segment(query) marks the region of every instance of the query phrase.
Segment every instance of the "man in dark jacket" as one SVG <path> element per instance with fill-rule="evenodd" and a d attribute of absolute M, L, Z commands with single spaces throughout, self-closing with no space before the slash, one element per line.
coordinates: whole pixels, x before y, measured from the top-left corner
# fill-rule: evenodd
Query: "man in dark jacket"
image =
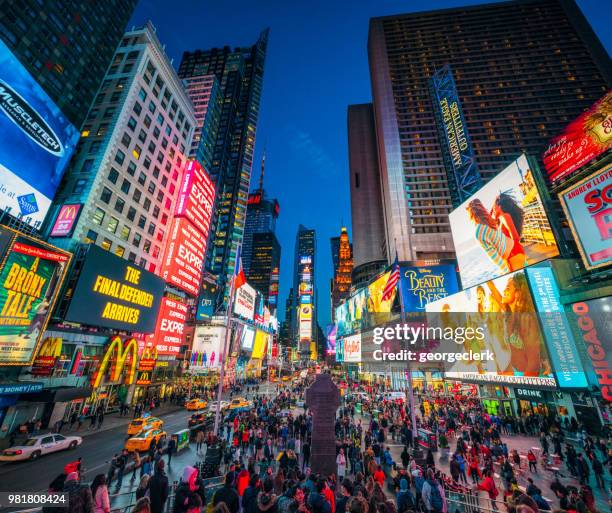
<path fill-rule="evenodd" d="M 316 491 L 309 494 L 308 499 L 308 504 L 309 508 L 312 513 L 331 513 L 331 507 L 330 503 L 326 500 L 323 494 L 323 491 L 325 487 L 325 482 L 323 479 L 319 479 L 316 484 Z"/>
<path fill-rule="evenodd" d="M 251 477 L 249 485 L 245 490 L 242 497 L 242 509 L 243 513 L 255 513 L 256 509 L 256 501 L 261 485 L 260 477 L 256 473 Z"/>
<path fill-rule="evenodd" d="M 277 497 L 274 493 L 274 487 L 272 479 L 268 478 L 264 481 L 261 492 L 258 494 L 256 502 L 256 513 L 278 513 L 277 501 Z"/>
<path fill-rule="evenodd" d="M 225 485 L 215 493 L 213 500 L 213 507 L 221 502 L 225 503 L 231 513 L 237 513 L 239 508 L 239 497 L 236 491 L 232 485 L 234 478 L 233 474 L 230 472 L 225 476 Z"/>
<path fill-rule="evenodd" d="M 349 499 L 353 493 L 353 484 L 350 480 L 345 478 L 342 482 L 340 488 L 340 497 L 336 501 L 335 513 L 346 513 L 346 505 Z"/>
<path fill-rule="evenodd" d="M 169 492 L 168 478 L 164 470 L 165 468 L 165 464 L 164 460 L 160 460 L 156 463 L 155 472 L 149 483 L 149 492 L 151 507 L 151 513 L 163 513 Z"/>
<path fill-rule="evenodd" d="M 187 465 L 184 469 L 181 481 L 176 490 L 174 506 L 174 513 L 185 513 L 190 509 L 192 509 L 194 504 L 199 504 L 201 507 L 206 504 L 206 497 L 203 483 L 198 477 L 198 469 Z"/>
<path fill-rule="evenodd" d="M 90 487 L 79 484 L 79 476 L 78 472 L 72 472 L 67 477 L 63 489 L 63 491 L 68 493 L 68 504 L 65 513 L 92 513 L 93 509 L 93 502 L 92 493 Z"/>

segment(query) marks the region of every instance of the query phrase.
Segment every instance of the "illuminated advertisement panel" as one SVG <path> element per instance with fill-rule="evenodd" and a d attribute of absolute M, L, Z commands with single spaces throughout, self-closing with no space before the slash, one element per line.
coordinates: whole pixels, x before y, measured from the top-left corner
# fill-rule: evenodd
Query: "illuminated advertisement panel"
<path fill-rule="evenodd" d="M 347 363 L 357 363 L 361 362 L 361 334 L 357 334 L 349 336 L 343 338 L 343 347 L 344 357 L 343 361 Z"/>
<path fill-rule="evenodd" d="M 161 276 L 167 282 L 192 295 L 197 296 L 199 292 L 203 261 L 205 257 L 206 237 L 193 226 L 187 218 L 174 218 L 168 240 L 161 268 Z"/>
<path fill-rule="evenodd" d="M 343 363 L 344 361 L 344 341 L 342 338 L 338 338 L 336 342 L 336 352 L 335 359 L 337 363 Z"/>
<path fill-rule="evenodd" d="M 424 312 L 426 306 L 429 302 L 438 300 L 453 294 L 459 291 L 459 287 L 455 265 L 447 264 L 442 265 L 420 266 L 401 266 L 401 274 L 400 289 L 402 296 L 404 310 L 407 312 Z"/>
<path fill-rule="evenodd" d="M 213 183 L 206 172 L 198 162 L 193 159 L 187 162 L 176 206 L 175 217 L 185 217 L 191 221 L 196 228 L 197 227 L 206 239 L 208 236 L 215 195 L 215 188 Z"/>
<path fill-rule="evenodd" d="M 141 333 L 153 333 L 156 326 L 159 307 L 165 285 L 162 279 L 95 245 L 90 244 L 65 319 L 69 321 L 95 326 Z"/>
<path fill-rule="evenodd" d="M 184 341 L 185 331 L 185 324 L 187 320 L 187 306 L 185 303 L 165 297 L 161 301 L 155 333 L 149 339 L 159 355 L 176 355 L 180 353 L 180 349 Z"/>
<path fill-rule="evenodd" d="M 211 318 L 214 314 L 215 307 L 218 290 L 218 285 L 209 283 L 202 281 L 202 289 L 199 296 L 196 314 L 196 320 L 206 320 Z"/>
<path fill-rule="evenodd" d="M 50 237 L 70 237 L 72 234 L 80 213 L 82 205 L 80 204 L 63 204 L 60 208 L 50 233 Z"/>
<path fill-rule="evenodd" d="M 327 355 L 331 355 L 336 353 L 337 326 L 334 324 L 327 326 L 326 331 L 326 339 L 327 343 L 326 352 Z"/>
<path fill-rule="evenodd" d="M 254 320 L 255 307 L 257 296 L 256 290 L 247 283 L 246 283 L 237 289 L 234 305 L 234 313 L 249 320 Z"/>
<path fill-rule="evenodd" d="M 299 332 L 300 340 L 310 340 L 312 336 L 312 309 L 311 305 L 301 305 L 298 312 L 299 318 Z"/>
<path fill-rule="evenodd" d="M 243 350 L 248 351 L 252 351 L 253 349 L 255 334 L 255 329 L 248 326 L 244 326 L 243 329 L 241 339 L 241 346 Z"/>
<path fill-rule="evenodd" d="M 5 256 L 4 264 L 0 272 L 0 365 L 31 365 L 52 311 L 72 255 L 54 247 L 23 235 L 14 238 L 12 245 Z"/>
<path fill-rule="evenodd" d="M 473 339 L 462 344 L 464 351 L 480 352 L 489 350 L 496 356 L 493 360 L 462 361 L 451 365 L 446 373 L 446 377 L 459 379 L 470 382 L 484 382 L 529 385 L 551 388 L 557 388 L 555 380 L 526 275 L 524 271 L 517 271 L 427 304 L 425 309 L 429 313 L 443 313 L 439 317 L 443 328 L 452 327 L 461 324 L 474 329 L 479 328 L 483 330 L 484 336 L 482 340 Z M 450 315 L 455 313 L 462 315 Z"/>
<path fill-rule="evenodd" d="M 546 174 L 553 183 L 569 177 L 577 170 L 608 150 L 612 147 L 612 91 L 608 91 L 606 95 L 568 125 L 560 136 L 553 139 L 542 157 Z"/>
<path fill-rule="evenodd" d="M 584 264 L 588 270 L 606 266 L 612 263 L 612 166 L 607 166 L 560 193 L 559 198 L 569 223 Z"/>
<path fill-rule="evenodd" d="M 0 39 L 0 131 L 2 143 L 0 147 L 0 210 L 6 211 L 37 228 L 42 224 L 61 181 L 62 176 L 78 141 L 79 133 L 13 54 Z"/>
<path fill-rule="evenodd" d="M 268 335 L 267 333 L 256 329 L 255 339 L 254 340 L 254 345 L 251 357 L 254 359 L 259 359 L 263 358 L 264 354 L 265 354 L 267 349 Z"/>
<path fill-rule="evenodd" d="M 352 333 L 361 329 L 362 323 L 367 318 L 368 293 L 366 288 L 362 288 L 335 309 L 335 321 L 338 327 L 338 336 L 341 336 Z M 382 289 L 378 295 L 378 285 L 376 285 L 372 303 L 373 308 L 385 308 L 387 301 L 382 302 Z M 385 277 L 381 277 L 381 284 Z"/>
<path fill-rule="evenodd" d="M 190 369 L 194 370 L 217 369 L 219 365 L 225 334 L 225 326 L 197 326 L 194 333 L 194 337 L 190 362 Z"/>
<path fill-rule="evenodd" d="M 449 219 L 463 287 L 467 288 L 558 255 L 559 251 L 526 157 L 522 155 L 508 166 L 472 196 L 449 214 Z"/>

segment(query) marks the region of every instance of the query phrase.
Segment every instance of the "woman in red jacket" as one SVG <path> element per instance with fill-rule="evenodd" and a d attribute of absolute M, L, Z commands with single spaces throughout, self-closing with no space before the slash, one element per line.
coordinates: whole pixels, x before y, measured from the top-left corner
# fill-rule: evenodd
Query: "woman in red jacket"
<path fill-rule="evenodd" d="M 476 485 L 476 490 L 481 490 L 487 492 L 492 505 L 492 509 L 497 510 L 496 502 L 495 501 L 499 493 L 497 489 L 491 473 L 490 471 L 486 471 L 484 480 L 480 483 Z"/>

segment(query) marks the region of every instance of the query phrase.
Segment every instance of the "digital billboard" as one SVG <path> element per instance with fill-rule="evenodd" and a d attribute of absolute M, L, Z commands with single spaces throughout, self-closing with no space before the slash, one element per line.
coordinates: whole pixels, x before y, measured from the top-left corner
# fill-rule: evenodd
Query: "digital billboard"
<path fill-rule="evenodd" d="M 42 224 L 61 181 L 62 176 L 78 141 L 79 133 L 8 48 L 0 39 L 0 131 L 2 142 L 0 146 L 0 210 L 7 211 L 38 229 Z"/>
<path fill-rule="evenodd" d="M 612 166 L 607 166 L 561 192 L 559 197 L 585 266 L 589 270 L 610 265 L 612 261 Z"/>
<path fill-rule="evenodd" d="M 14 238 L 6 254 L 0 274 L 0 365 L 30 365 L 35 356 L 37 347 L 43 335 L 70 261 L 71 255 L 59 249 L 23 235 L 19 235 Z"/>
<path fill-rule="evenodd" d="M 611 128 L 612 110 L 612 89 L 588 110 L 570 123 L 560 135 L 552 140 L 542 157 L 545 171 L 551 182 L 556 183 L 563 179 L 568 178 L 577 170 L 608 150 L 612 147 L 612 132 Z"/>
<path fill-rule="evenodd" d="M 540 322 L 559 388 L 586 388 L 588 385 L 586 376 L 567 317 L 560 299 L 560 295 L 553 271 L 549 266 L 534 266 L 526 269 L 527 276 L 539 316 Z"/>
<path fill-rule="evenodd" d="M 521 155 L 477 192 L 448 215 L 463 288 L 467 288 L 558 255 L 559 251 L 527 159 L 525 155 Z"/>
<path fill-rule="evenodd" d="M 190 364 L 190 369 L 194 370 L 215 369 L 219 367 L 221 358 L 221 354 L 224 342 L 225 330 L 224 326 L 204 325 L 195 327 Z"/>
<path fill-rule="evenodd" d="M 60 208 L 50 233 L 50 237 L 70 237 L 72 234 L 80 213 L 82 205 L 80 204 L 63 204 Z"/>
<path fill-rule="evenodd" d="M 163 295 L 165 285 L 163 280 L 154 274 L 133 265 L 129 262 L 90 243 L 65 319 L 69 321 L 88 325 L 142 333 L 153 333 L 156 326 L 160 302 Z"/>
<path fill-rule="evenodd" d="M 161 267 L 161 275 L 164 280 L 189 294 L 197 296 L 199 292 L 202 269 L 206 246 L 206 237 L 192 225 L 187 218 L 176 217 L 173 221 Z"/>
<path fill-rule="evenodd" d="M 267 350 L 267 346 L 269 339 L 269 335 L 265 332 L 260 330 L 256 330 L 254 342 L 254 345 L 251 356 L 254 359 L 262 359 Z"/>
<path fill-rule="evenodd" d="M 176 355 L 180 353 L 180 349 L 184 342 L 185 332 L 185 324 L 187 320 L 187 313 L 188 309 L 186 303 L 165 297 L 161 300 L 155 333 L 148 338 L 159 355 Z"/>
<path fill-rule="evenodd" d="M 347 363 L 357 363 L 361 362 L 361 334 L 359 333 L 354 335 L 348 336 L 343 338 L 343 347 L 344 357 L 343 361 Z"/>
<path fill-rule="evenodd" d="M 459 287 L 455 265 L 447 264 L 440 265 L 406 266 L 402 265 L 400 269 L 400 291 L 402 296 L 404 312 L 424 312 L 426 306 L 429 302 L 438 300 L 453 294 L 459 291 Z"/>
<path fill-rule="evenodd" d="M 255 306 L 257 297 L 257 293 L 255 289 L 247 283 L 245 283 L 237 289 L 233 309 L 234 313 L 249 320 L 254 320 Z"/>
<path fill-rule="evenodd" d="M 335 359 L 337 363 L 343 363 L 344 361 L 344 342 L 342 338 L 338 338 L 336 341 L 336 352 Z"/>
<path fill-rule="evenodd" d="M 206 172 L 198 162 L 193 159 L 187 162 L 178 198 L 175 213 L 175 217 L 186 217 L 203 235 L 207 240 L 215 197 L 215 187 L 213 183 Z"/>
<path fill-rule="evenodd" d="M 466 325 L 462 327 L 484 328 L 484 340 L 475 339 L 465 342 L 464 350 L 478 352 L 489 350 L 495 355 L 494 360 L 461 361 L 452 365 L 446 373 L 446 377 L 467 381 L 515 384 L 557 388 L 549 356 L 542 335 L 537 314 L 525 272 L 521 270 L 495 279 L 427 304 L 425 309 L 429 313 L 440 313 L 439 319 L 443 328 Z"/>
<path fill-rule="evenodd" d="M 331 355 L 336 353 L 337 327 L 335 324 L 327 325 L 326 332 L 326 342 L 327 340 L 326 353 L 327 355 Z"/>
<path fill-rule="evenodd" d="M 245 325 L 242 332 L 241 337 L 241 348 L 246 351 L 252 351 L 253 349 L 255 334 L 255 329 L 251 327 Z"/>
<path fill-rule="evenodd" d="M 312 317 L 312 305 L 304 304 L 300 305 L 298 314 L 299 322 L 299 334 L 300 340 L 310 340 L 312 337 L 312 324 L 313 326 Z"/>
<path fill-rule="evenodd" d="M 203 281 L 198 299 L 198 303 L 196 313 L 196 320 L 200 321 L 209 319 L 214 315 L 217 295 L 218 291 L 218 285 Z"/>

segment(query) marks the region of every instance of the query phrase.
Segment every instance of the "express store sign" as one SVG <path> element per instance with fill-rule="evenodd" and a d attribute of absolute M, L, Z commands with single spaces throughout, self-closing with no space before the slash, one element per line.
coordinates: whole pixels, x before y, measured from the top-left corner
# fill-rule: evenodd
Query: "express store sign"
<path fill-rule="evenodd" d="M 197 229 L 203 234 L 205 239 L 208 237 L 210 223 L 213 207 L 215 195 L 215 190 L 214 185 L 205 171 L 197 161 L 188 161 L 176 207 L 175 217 L 184 217 L 190 220 Z"/>
<path fill-rule="evenodd" d="M 179 301 L 165 297 L 162 300 L 156 328 L 154 335 L 147 338 L 147 345 L 152 345 L 156 350 L 158 355 L 178 355 L 184 341 L 185 331 L 185 325 L 187 318 L 187 305 Z"/>

